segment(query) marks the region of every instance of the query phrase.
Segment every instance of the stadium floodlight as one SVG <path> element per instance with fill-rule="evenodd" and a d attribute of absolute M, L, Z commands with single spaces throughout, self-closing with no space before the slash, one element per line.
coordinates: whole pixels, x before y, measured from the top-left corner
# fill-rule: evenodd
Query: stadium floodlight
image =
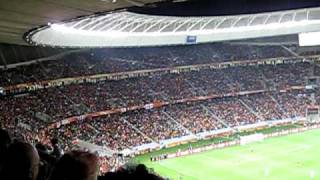
<path fill-rule="evenodd" d="M 308 15 L 313 12 L 320 13 L 320 8 L 313 9 L 308 9 L 258 14 L 218 17 L 176 17 L 154 16 L 122 11 L 110 14 L 84 18 L 68 22 L 62 23 L 49 24 L 42 28 L 37 29 L 29 33 L 25 38 L 28 42 L 37 44 L 53 46 L 84 47 L 107 47 L 142 46 L 174 45 L 183 44 L 191 44 L 230 40 L 235 40 L 282 35 L 296 34 L 315 31 L 320 31 L 320 18 Z M 246 24 L 237 24 L 237 21 L 230 23 L 235 19 L 246 19 L 250 22 Z M 291 14 L 293 18 L 289 20 L 282 20 L 284 15 Z M 185 30 L 179 30 L 175 27 L 182 27 L 188 25 L 195 28 L 185 28 Z M 304 17 L 295 18 L 297 13 L 305 13 Z M 268 21 L 270 17 L 277 17 L 277 21 Z M 206 24 L 201 26 L 194 26 L 200 21 Z M 189 37 L 193 37 L 193 43 L 188 42 Z M 261 21 L 261 17 L 265 17 L 265 20 Z M 107 22 L 100 22 L 101 18 Z M 213 25 L 205 27 L 212 22 Z M 156 31 L 154 27 L 158 28 Z"/>
<path fill-rule="evenodd" d="M 107 37 L 122 37 L 127 35 L 129 34 L 118 31 L 97 31 L 87 30 L 77 29 L 72 27 L 68 27 L 62 24 L 52 24 L 50 27 L 55 31 L 66 34 L 72 34 L 84 36 L 90 36 Z"/>

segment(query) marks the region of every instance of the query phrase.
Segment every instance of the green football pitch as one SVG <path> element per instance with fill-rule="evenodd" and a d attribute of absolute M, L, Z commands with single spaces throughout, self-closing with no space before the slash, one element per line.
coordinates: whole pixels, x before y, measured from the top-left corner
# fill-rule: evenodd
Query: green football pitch
<path fill-rule="evenodd" d="M 153 168 L 155 172 L 166 178 L 177 180 L 193 180 L 197 179 L 204 180 L 258 180 L 262 179 L 293 180 L 320 179 L 320 130 L 313 130 L 297 134 L 267 139 L 262 142 L 258 142 L 242 146 L 236 146 L 223 149 L 213 150 L 205 152 L 182 157 L 164 160 L 157 162 L 151 162 L 145 159 L 145 163 L 149 168 Z"/>

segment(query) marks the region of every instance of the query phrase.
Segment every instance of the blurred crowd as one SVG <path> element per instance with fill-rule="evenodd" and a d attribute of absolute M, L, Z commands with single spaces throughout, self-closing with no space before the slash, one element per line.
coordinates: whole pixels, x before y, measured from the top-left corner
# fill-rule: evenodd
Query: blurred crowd
<path fill-rule="evenodd" d="M 265 93 L 235 97 L 220 98 L 198 102 L 192 102 L 165 106 L 160 108 L 137 110 L 120 114 L 98 117 L 73 123 L 56 128 L 46 128 L 42 121 L 42 128 L 36 123 L 40 120 L 25 119 L 24 123 L 28 123 L 32 129 L 21 127 L 14 122 L 1 121 L 3 127 L 10 130 L 19 136 L 22 135 L 25 140 L 29 141 L 35 138 L 45 144 L 49 144 L 49 137 L 57 137 L 64 142 L 63 149 L 70 150 L 74 145 L 74 141 L 79 139 L 88 142 L 102 146 L 106 146 L 114 150 L 119 151 L 132 148 L 141 145 L 156 142 L 186 135 L 193 134 L 230 127 L 245 125 L 265 121 L 278 120 L 297 117 L 303 117 L 308 106 L 312 106 L 312 98 L 311 94 L 315 94 L 317 102 L 315 103 L 320 104 L 319 92 L 314 93 L 309 91 L 300 90 L 281 93 Z"/>
<path fill-rule="evenodd" d="M 137 48 L 127 49 L 102 49 L 88 50 L 83 52 L 79 52 L 66 55 L 57 60 L 45 61 L 40 62 L 26 66 L 19 66 L 15 68 L 0 71 L 0 76 L 4 78 L 0 78 L 0 87 L 21 83 L 34 82 L 45 80 L 49 80 L 61 78 L 88 75 L 119 72 L 147 69 L 161 68 L 188 65 L 211 63 L 240 60 L 254 60 L 263 58 L 284 57 L 289 57 L 293 56 L 290 52 L 278 46 L 261 46 L 220 44 L 208 44 L 192 46 L 186 46 L 136 49 Z M 291 48 L 294 52 L 298 47 L 292 46 Z"/>
<path fill-rule="evenodd" d="M 61 120 L 68 117 L 84 114 L 90 112 L 94 112 L 147 104 L 160 101 L 167 102 L 198 96 L 221 95 L 237 92 L 270 89 L 282 89 L 294 86 L 305 86 L 308 77 L 313 76 L 317 76 L 316 72 L 319 67 L 310 63 L 305 62 L 303 63 L 272 65 L 266 65 L 239 67 L 232 67 L 225 69 L 196 71 L 174 74 L 157 75 L 148 77 L 131 78 L 117 81 L 103 81 L 95 83 L 89 83 L 75 84 L 52 88 L 43 89 L 15 96 L 7 96 L 1 98 L 0 110 L 2 122 L 8 121 L 7 123 L 13 122 L 20 120 L 24 122 L 28 122 L 37 115 L 41 115 L 48 121 L 54 121 Z M 41 121 L 35 121 L 32 125 L 41 126 Z"/>
<path fill-rule="evenodd" d="M 154 142 L 158 143 L 162 141 L 187 135 L 260 122 L 305 116 L 307 107 L 313 105 L 320 105 L 320 92 L 312 90 L 284 90 L 289 87 L 296 86 L 305 87 L 308 83 L 308 78 L 320 76 L 320 67 L 316 64 L 309 62 L 298 62 L 283 64 L 271 64 L 231 67 L 223 69 L 211 69 L 179 73 L 130 78 L 121 80 L 79 83 L 57 87 L 42 89 L 22 94 L 0 96 L 0 127 L 9 131 L 12 136 L 24 142 L 21 146 L 29 148 L 36 154 L 32 145 L 40 144 L 46 156 L 49 152 L 54 152 L 55 148 L 52 144 L 52 138 L 59 137 L 59 149 L 68 152 L 66 158 L 72 159 L 82 153 L 73 151 L 77 140 L 81 140 L 101 146 L 105 146 L 117 152 Z M 161 51 L 155 47 L 141 52 L 134 49 L 126 51 L 122 50 L 108 50 L 111 55 L 106 57 L 106 50 L 98 50 L 72 55 L 56 61 L 41 62 L 31 65 L 3 71 L 0 72 L 0 86 L 51 79 L 74 76 L 155 68 L 236 60 L 243 60 L 276 57 L 288 57 L 293 55 L 279 47 L 267 46 L 256 47 L 241 45 L 218 45 L 200 45 L 203 53 L 199 55 L 199 47 L 168 48 Z M 168 105 L 159 108 L 141 109 L 127 112 L 81 120 L 77 122 L 55 128 L 48 128 L 48 125 L 68 117 L 84 115 L 88 113 L 147 104 L 156 102 L 168 102 Z M 194 102 L 174 103 L 174 101 L 201 96 L 210 96 L 217 95 L 221 97 Z M 116 158 L 100 158 L 101 167 L 105 171 L 116 165 Z M 224 97 L 226 94 L 261 90 L 268 91 L 253 94 Z M 56 159 L 52 167 L 59 165 L 60 160 Z M 143 172 L 148 173 L 141 166 Z M 295 47 L 289 47 L 294 51 Z"/>

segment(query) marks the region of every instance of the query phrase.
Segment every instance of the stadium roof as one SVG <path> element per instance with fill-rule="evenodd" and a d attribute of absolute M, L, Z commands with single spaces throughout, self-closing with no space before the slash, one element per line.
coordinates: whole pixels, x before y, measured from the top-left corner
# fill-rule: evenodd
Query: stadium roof
<path fill-rule="evenodd" d="M 0 0 L 0 43 L 19 44 L 23 44 L 27 45 L 23 38 L 24 34 L 30 30 L 41 25 L 45 25 L 49 22 L 58 22 L 67 20 L 75 18 L 80 16 L 84 16 L 100 12 L 112 11 L 112 10 L 130 7 L 133 6 L 141 6 L 147 3 L 154 3 L 162 0 Z"/>
<path fill-rule="evenodd" d="M 132 11 L 141 12 L 150 14 L 185 15 L 211 15 L 234 14 L 238 14 L 262 12 L 290 9 L 296 9 L 310 7 L 316 7 L 320 5 L 320 2 L 316 0 L 301 1 L 291 0 L 262 0 L 190 0 L 107 0 L 24 0 L 0 0 L 0 43 L 17 44 L 28 45 L 23 38 L 25 33 L 34 28 L 45 25 L 49 22 L 56 23 L 83 16 L 86 16 L 103 12 L 108 12 L 125 8 L 129 8 Z M 142 5 L 149 4 L 146 6 Z"/>
<path fill-rule="evenodd" d="M 189 44 L 241 39 L 293 34 L 316 31 L 320 31 L 320 8 L 309 8 L 305 9 L 284 11 L 255 14 L 232 16 L 182 17 L 147 15 L 123 11 L 111 13 L 96 15 L 75 19 L 67 22 L 50 24 L 47 26 L 34 30 L 26 37 L 27 41 L 37 44 L 52 46 L 81 47 L 108 47 L 141 46 L 171 45 L 182 44 Z"/>

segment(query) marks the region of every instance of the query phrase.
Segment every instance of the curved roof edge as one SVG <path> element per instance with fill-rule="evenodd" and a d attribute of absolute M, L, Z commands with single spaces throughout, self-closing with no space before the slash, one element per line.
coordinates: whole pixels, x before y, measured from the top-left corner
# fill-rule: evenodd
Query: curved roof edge
<path fill-rule="evenodd" d="M 25 38 L 27 42 L 38 45 L 51 46 L 74 47 L 119 47 L 152 46 L 180 45 L 245 39 L 283 35 L 296 34 L 306 32 L 320 31 L 320 8 L 312 8 L 308 9 L 304 9 L 266 13 L 231 16 L 195 17 L 179 17 L 157 16 L 146 15 L 123 11 L 94 16 L 90 16 L 65 22 L 54 24 L 50 24 L 33 30 L 26 34 Z"/>

